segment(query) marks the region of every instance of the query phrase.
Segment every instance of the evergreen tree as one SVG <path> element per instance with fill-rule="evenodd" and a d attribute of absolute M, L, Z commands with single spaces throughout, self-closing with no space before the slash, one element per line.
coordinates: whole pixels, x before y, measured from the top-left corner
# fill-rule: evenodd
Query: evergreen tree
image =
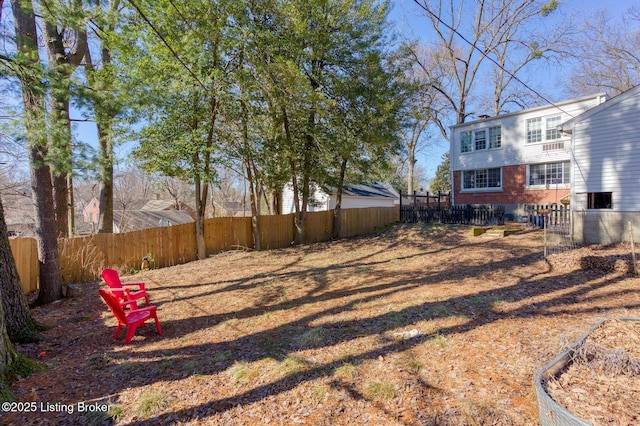
<path fill-rule="evenodd" d="M 442 161 L 436 170 L 435 178 L 431 180 L 430 185 L 430 192 L 435 193 L 439 191 L 447 192 L 451 191 L 452 185 L 451 179 L 450 162 L 450 151 L 447 150 L 442 156 Z"/>

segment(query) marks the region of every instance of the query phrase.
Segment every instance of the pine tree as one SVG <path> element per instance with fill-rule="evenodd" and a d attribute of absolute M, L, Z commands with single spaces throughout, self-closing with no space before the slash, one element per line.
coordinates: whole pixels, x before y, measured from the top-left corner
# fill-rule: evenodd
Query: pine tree
<path fill-rule="evenodd" d="M 434 193 L 440 191 L 451 191 L 451 184 L 450 161 L 450 152 L 446 151 L 442 156 L 442 161 L 436 170 L 436 174 L 434 179 L 430 183 L 430 192 Z"/>

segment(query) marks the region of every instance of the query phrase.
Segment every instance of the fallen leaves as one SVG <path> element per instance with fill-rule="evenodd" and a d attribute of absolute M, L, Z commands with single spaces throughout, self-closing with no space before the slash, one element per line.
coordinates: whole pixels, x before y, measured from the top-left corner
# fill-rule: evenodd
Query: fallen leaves
<path fill-rule="evenodd" d="M 532 384 L 533 374 L 562 350 L 562 336 L 574 341 L 599 318 L 640 312 L 640 280 L 618 268 L 589 257 L 626 260 L 628 246 L 587 248 L 556 255 L 546 263 L 538 231 L 489 240 L 469 238 L 467 226 L 397 226 L 378 235 L 263 252 L 225 252 L 201 261 L 138 274 L 134 281 L 145 281 L 166 333 L 159 337 L 151 326 L 140 330 L 128 347 L 111 339 L 116 323 L 96 294 L 100 283 L 82 283 L 83 296 L 33 310 L 36 318 L 52 325 L 40 343 L 17 346 L 21 353 L 45 362 L 49 369 L 18 380 L 11 387 L 19 400 L 73 403 L 90 400 L 107 401 L 116 408 L 115 423 L 182 424 L 300 424 L 461 425 L 474 424 L 537 425 L 538 411 Z M 9 424 L 88 424 L 88 419 L 79 415 L 7 413 L 0 420 Z"/>

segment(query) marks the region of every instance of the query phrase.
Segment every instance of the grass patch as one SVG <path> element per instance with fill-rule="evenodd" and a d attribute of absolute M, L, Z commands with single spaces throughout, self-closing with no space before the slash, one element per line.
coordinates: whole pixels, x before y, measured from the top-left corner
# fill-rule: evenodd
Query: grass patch
<path fill-rule="evenodd" d="M 452 315 L 452 311 L 447 305 L 439 303 L 432 306 L 428 309 L 428 313 L 433 317 L 444 317 Z"/>
<path fill-rule="evenodd" d="M 231 378 L 234 382 L 242 384 L 246 384 L 252 381 L 260 375 L 259 369 L 250 366 L 245 362 L 235 362 L 229 369 L 229 374 Z"/>
<path fill-rule="evenodd" d="M 142 417 L 147 417 L 158 413 L 169 406 L 168 400 L 165 394 L 157 390 L 150 390 L 142 393 L 136 400 L 134 405 L 135 415 Z"/>
<path fill-rule="evenodd" d="M 99 354 L 93 354 L 87 358 L 87 365 L 91 368 L 98 370 L 102 369 L 114 363 L 114 360 L 110 356 L 105 353 Z"/>
<path fill-rule="evenodd" d="M 408 365 L 409 369 L 412 373 L 416 374 L 424 367 L 423 364 L 415 360 L 411 360 Z"/>
<path fill-rule="evenodd" d="M 183 371 L 191 371 L 195 370 L 199 363 L 194 360 L 187 360 L 182 366 Z"/>
<path fill-rule="evenodd" d="M 237 328 L 237 327 L 240 322 L 240 320 L 234 317 L 235 318 L 230 318 L 223 321 L 219 324 L 222 327 L 233 328 Z"/>
<path fill-rule="evenodd" d="M 449 342 L 447 338 L 440 334 L 437 334 L 431 339 L 431 343 L 437 348 L 442 349 L 446 348 L 449 344 Z"/>
<path fill-rule="evenodd" d="M 85 316 L 80 316 L 74 317 L 69 320 L 72 323 L 78 323 L 91 320 L 93 318 L 89 315 L 83 315 Z"/>
<path fill-rule="evenodd" d="M 369 397 L 378 400 L 389 400 L 395 396 L 397 392 L 395 386 L 389 383 L 381 382 L 371 382 L 366 385 L 365 394 Z"/>
<path fill-rule="evenodd" d="M 223 352 L 218 352 L 213 355 L 212 360 L 214 362 L 221 362 L 229 360 L 233 357 L 233 353 L 229 351 L 221 351 Z"/>
<path fill-rule="evenodd" d="M 321 384 L 317 386 L 316 386 L 311 389 L 311 396 L 314 401 L 319 401 L 323 399 L 330 393 L 331 389 L 331 387 L 325 384 Z"/>
<path fill-rule="evenodd" d="M 306 370 L 307 366 L 307 362 L 304 357 L 300 356 L 301 355 L 290 354 L 277 366 L 277 371 L 285 376 L 289 376 L 294 375 Z"/>
<path fill-rule="evenodd" d="M 88 411 L 84 413 L 83 420 L 83 424 L 91 426 L 98 426 L 108 424 L 113 424 L 117 422 L 124 412 L 124 410 L 122 406 L 109 402 L 108 404 L 109 408 L 106 412 L 97 410 L 95 411 Z"/>
<path fill-rule="evenodd" d="M 123 362 L 115 365 L 113 368 L 115 374 L 122 374 L 126 375 L 133 374 L 137 369 L 137 365 L 135 362 L 129 361 L 125 361 Z"/>
<path fill-rule="evenodd" d="M 506 300 L 500 299 L 493 299 L 489 302 L 489 306 L 492 311 L 504 311 L 508 302 Z"/>
<path fill-rule="evenodd" d="M 268 357 L 279 358 L 283 354 L 284 350 L 284 345 L 282 342 L 270 340 L 264 344 L 263 349 L 263 354 Z"/>
<path fill-rule="evenodd" d="M 356 376 L 357 370 L 357 366 L 351 363 L 345 363 L 338 367 L 334 370 L 333 377 L 340 379 L 351 379 Z"/>
<path fill-rule="evenodd" d="M 389 329 L 393 329 L 401 326 L 405 324 L 405 321 L 403 317 L 400 313 L 395 311 L 391 311 L 383 315 L 381 319 L 381 324 L 384 328 Z"/>
<path fill-rule="evenodd" d="M 296 343 L 298 347 L 318 346 L 322 344 L 326 338 L 326 332 L 324 328 L 320 327 L 316 327 L 306 331 L 296 339 Z"/>

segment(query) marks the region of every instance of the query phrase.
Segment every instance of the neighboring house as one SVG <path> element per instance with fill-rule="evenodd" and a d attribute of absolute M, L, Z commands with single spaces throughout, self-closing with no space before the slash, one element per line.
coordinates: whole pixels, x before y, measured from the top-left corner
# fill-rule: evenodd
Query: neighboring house
<path fill-rule="evenodd" d="M 450 152 L 452 180 L 452 203 L 457 204 L 494 204 L 505 205 L 506 218 L 517 219 L 524 216 L 524 204 L 557 203 L 564 196 L 568 195 L 571 186 L 570 169 L 570 136 L 561 132 L 560 124 L 605 101 L 605 95 L 601 93 L 595 95 L 492 117 L 485 117 L 479 120 L 452 126 Z"/>
<path fill-rule="evenodd" d="M 630 226 L 632 227 L 635 241 L 640 241 L 640 151 L 638 141 L 640 134 L 640 86 L 637 86 L 611 99 L 564 123 L 562 127 L 564 132 L 572 136 L 572 179 L 570 205 L 574 239 L 579 242 L 605 244 L 629 240 Z"/>
<path fill-rule="evenodd" d="M 150 228 L 170 226 L 194 222 L 194 219 L 190 216 L 188 212 L 181 210 L 132 210 L 130 211 L 114 210 L 114 233 L 130 232 L 132 231 Z"/>
<path fill-rule="evenodd" d="M 195 210 L 181 202 L 180 210 L 176 210 L 174 202 L 156 199 L 154 200 L 135 200 L 127 204 L 126 210 L 114 209 L 114 220 L 113 232 L 118 233 L 150 228 L 175 225 L 194 222 Z M 92 234 L 97 232 L 97 226 L 99 219 L 99 201 L 94 197 L 84 208 L 82 214 L 82 221 L 76 220 L 76 233 L 79 235 Z"/>
<path fill-rule="evenodd" d="M 84 208 L 82 212 L 83 218 L 83 223 L 90 223 L 97 224 L 99 220 L 99 209 L 100 203 L 94 196 Z"/>
<path fill-rule="evenodd" d="M 341 204 L 341 209 L 376 207 L 392 207 L 398 205 L 400 198 L 398 192 L 393 189 L 389 183 L 371 182 L 373 183 L 353 184 L 345 184 L 343 188 Z M 325 211 L 335 209 L 336 201 L 336 191 L 326 192 L 316 185 L 313 185 L 312 193 L 307 211 Z M 286 214 L 295 212 L 295 205 L 293 199 L 293 189 L 291 184 L 287 184 L 283 190 L 282 205 L 283 214 Z"/>
<path fill-rule="evenodd" d="M 207 217 L 250 217 L 252 214 L 250 203 L 243 202 L 239 200 L 237 201 L 223 201 L 220 203 L 213 201 L 213 207 L 209 206 L 206 209 Z"/>
<path fill-rule="evenodd" d="M 158 199 L 154 199 L 146 202 L 139 210 L 144 211 L 178 210 L 187 212 L 195 221 L 196 210 L 190 206 L 185 203 L 180 201 L 176 207 L 176 201 L 162 200 Z"/>

